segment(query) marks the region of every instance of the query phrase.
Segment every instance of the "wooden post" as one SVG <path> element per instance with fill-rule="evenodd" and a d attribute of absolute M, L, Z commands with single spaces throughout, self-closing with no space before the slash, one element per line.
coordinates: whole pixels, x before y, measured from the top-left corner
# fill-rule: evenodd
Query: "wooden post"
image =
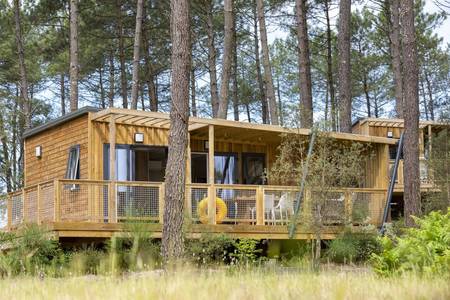
<path fill-rule="evenodd" d="M 110 183 L 108 207 L 108 219 L 110 223 L 116 222 L 116 191 L 115 187 L 116 173 L 116 130 L 115 115 L 111 115 L 109 122 L 109 141 L 110 145 L 109 158 L 109 175 Z"/>
<path fill-rule="evenodd" d="M 61 219 L 61 210 L 60 212 L 61 207 L 60 202 L 60 187 L 59 182 L 58 180 L 54 180 L 54 220 L 55 222 L 59 222 Z"/>
<path fill-rule="evenodd" d="M 209 124 L 208 131 L 208 155 L 209 183 L 210 185 L 208 191 L 209 198 L 208 205 L 208 215 L 210 224 L 216 224 L 216 200 L 215 202 L 216 196 L 215 186 L 214 161 L 214 126 Z"/>
<path fill-rule="evenodd" d="M 192 218 L 191 199 L 191 187 L 190 185 L 192 181 L 191 172 L 191 147 L 190 132 L 188 132 L 188 140 L 186 158 L 186 180 L 185 195 L 185 199 L 184 203 L 185 205 L 185 212 L 187 212 L 187 216 L 191 219 Z"/>
<path fill-rule="evenodd" d="M 26 197 L 26 193 L 24 188 L 22 188 L 22 219 L 23 223 L 25 223 L 27 222 L 26 213 L 27 209 L 26 205 L 27 205 Z"/>
<path fill-rule="evenodd" d="M 350 224 L 352 223 L 352 212 L 353 210 L 352 195 L 353 194 L 348 191 L 346 191 L 344 195 L 345 214 L 345 221 Z"/>
<path fill-rule="evenodd" d="M 191 173 L 191 150 L 190 141 L 191 143 L 190 137 L 190 133 L 188 133 L 188 138 L 186 158 L 186 183 L 189 184 L 192 182 Z"/>
<path fill-rule="evenodd" d="M 41 194 L 40 189 L 41 191 L 41 186 L 39 183 L 37 186 L 37 215 L 36 220 L 37 224 L 40 224 L 41 203 Z"/>
<path fill-rule="evenodd" d="M 108 222 L 111 223 L 115 223 L 116 221 L 116 211 L 115 207 L 116 189 L 116 183 L 115 181 L 111 181 L 109 184 L 108 201 Z"/>
<path fill-rule="evenodd" d="M 162 224 L 163 224 L 164 210 L 165 192 L 165 183 L 161 183 L 160 187 L 159 188 L 159 223 Z"/>
<path fill-rule="evenodd" d="M 264 213 L 265 209 L 264 204 L 264 191 L 263 186 L 258 186 L 257 190 L 256 191 L 256 225 L 264 225 Z"/>
<path fill-rule="evenodd" d="M 10 194 L 7 199 L 7 228 L 9 232 L 12 228 L 12 197 Z"/>

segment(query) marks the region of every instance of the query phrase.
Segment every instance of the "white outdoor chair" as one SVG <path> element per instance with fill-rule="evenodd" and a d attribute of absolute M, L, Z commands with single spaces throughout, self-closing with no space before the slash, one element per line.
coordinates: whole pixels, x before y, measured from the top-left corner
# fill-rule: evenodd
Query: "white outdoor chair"
<path fill-rule="evenodd" d="M 283 224 L 285 219 L 287 225 L 289 219 L 289 215 L 292 215 L 294 212 L 294 203 L 292 197 L 289 193 L 284 193 L 280 198 L 278 204 L 273 208 L 273 212 L 272 213 L 274 222 L 275 224 L 277 213 L 279 213 L 280 217 L 281 224 Z"/>
<path fill-rule="evenodd" d="M 270 219 L 274 225 L 275 220 L 274 216 L 275 196 L 274 194 L 273 194 L 266 194 L 268 195 L 264 195 L 264 215 L 265 219 Z M 256 220 L 256 207 L 253 207 L 249 210 L 251 210 L 251 216 L 252 220 Z"/>

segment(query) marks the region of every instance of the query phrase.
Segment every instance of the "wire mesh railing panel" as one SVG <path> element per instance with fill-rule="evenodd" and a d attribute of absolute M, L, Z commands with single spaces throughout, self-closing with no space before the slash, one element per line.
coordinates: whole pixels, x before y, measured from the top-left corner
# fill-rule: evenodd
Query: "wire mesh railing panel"
<path fill-rule="evenodd" d="M 382 192 L 374 192 L 370 193 L 364 192 L 353 192 L 352 195 L 352 206 L 351 217 L 353 224 L 359 224 L 368 223 L 376 225 L 380 225 L 385 206 L 386 198 L 386 193 Z"/>
<path fill-rule="evenodd" d="M 60 183 L 59 192 L 60 201 L 59 208 L 60 221 L 80 221 L 105 222 L 111 219 L 109 207 L 110 203 L 108 196 L 109 194 L 109 182 L 101 182 L 89 181 L 85 182 L 79 181 L 73 181 L 73 183 L 67 180 L 65 180 Z"/>
<path fill-rule="evenodd" d="M 199 203 L 202 201 L 208 201 L 208 188 L 204 187 L 190 187 L 189 192 L 188 190 L 187 196 L 190 197 L 188 203 L 190 203 L 191 207 L 191 211 L 192 219 L 194 220 L 198 220 L 199 218 Z M 203 212 L 206 213 L 208 212 Z"/>
<path fill-rule="evenodd" d="M 67 183 L 63 182 L 60 187 L 60 217 L 61 221 L 89 221 L 89 212 L 88 203 L 90 191 L 90 185 L 78 183 Z"/>
<path fill-rule="evenodd" d="M 50 183 L 42 185 L 39 186 L 40 190 L 39 195 L 40 196 L 39 203 L 39 220 L 42 222 L 49 222 L 54 220 L 54 186 L 53 182 Z"/>
<path fill-rule="evenodd" d="M 132 185 L 122 184 L 117 184 L 116 192 L 117 214 L 118 220 L 133 219 L 142 219 L 158 221 L 159 215 L 159 186 Z"/>
<path fill-rule="evenodd" d="M 24 194 L 20 193 L 11 196 L 11 225 L 16 226 L 14 225 L 18 225 L 23 222 L 23 195 Z"/>
<path fill-rule="evenodd" d="M 311 195 L 311 203 L 310 201 L 312 223 L 319 223 L 323 225 L 340 225 L 344 224 L 346 220 L 345 203 L 345 192 L 324 191 L 326 192 L 312 192 Z"/>
<path fill-rule="evenodd" d="M 296 202 L 298 198 L 300 192 L 298 190 L 290 189 L 275 189 L 265 188 L 263 198 L 264 224 L 268 225 L 285 224 L 289 222 L 293 214 L 296 206 Z"/>
<path fill-rule="evenodd" d="M 30 223 L 37 222 L 38 212 L 38 193 L 37 186 L 34 187 L 29 189 L 24 190 L 25 194 L 24 201 L 24 218 L 25 222 Z"/>
<path fill-rule="evenodd" d="M 256 216 L 253 211 L 256 211 L 256 188 L 252 189 L 230 188 L 226 188 L 216 188 L 216 196 L 221 199 L 216 201 L 216 209 L 219 215 L 221 209 L 224 210 L 226 209 L 226 216 L 222 222 L 228 223 L 247 222 L 256 222 Z M 221 206 L 221 202 L 217 203 L 217 202 L 221 200 L 226 206 Z"/>

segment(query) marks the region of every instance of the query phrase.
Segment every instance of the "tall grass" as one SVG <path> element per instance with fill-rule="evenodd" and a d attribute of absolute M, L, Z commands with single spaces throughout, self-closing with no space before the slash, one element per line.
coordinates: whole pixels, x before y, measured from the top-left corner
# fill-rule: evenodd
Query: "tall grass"
<path fill-rule="evenodd" d="M 450 299 L 450 286 L 446 280 L 438 278 L 430 279 L 415 277 L 402 277 L 386 279 L 378 277 L 368 272 L 359 272 L 341 273 L 332 271 L 319 273 L 279 272 L 263 270 L 251 270 L 239 272 L 232 272 L 224 270 L 215 271 L 197 270 L 193 269 L 180 272 L 172 272 L 166 273 L 158 272 L 140 273 L 126 277 L 74 277 L 63 279 L 57 279 L 17 278 L 0 281 L 0 298 L 5 299 L 158 299 L 310 299 Z"/>

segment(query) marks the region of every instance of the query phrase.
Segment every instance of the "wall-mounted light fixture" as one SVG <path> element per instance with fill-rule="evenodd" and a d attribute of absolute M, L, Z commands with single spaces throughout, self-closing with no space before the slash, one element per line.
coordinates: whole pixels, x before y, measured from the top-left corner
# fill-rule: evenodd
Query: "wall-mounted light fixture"
<path fill-rule="evenodd" d="M 209 149 L 209 141 L 207 140 L 205 141 L 204 142 L 204 149 Z"/>
<path fill-rule="evenodd" d="M 137 143 L 143 143 L 144 141 L 144 134 L 142 133 L 135 133 L 134 140 Z"/>
<path fill-rule="evenodd" d="M 38 145 L 40 146 L 36 146 L 35 149 L 35 155 L 37 158 L 41 158 L 42 156 L 42 146 Z"/>
<path fill-rule="evenodd" d="M 387 137 L 389 138 L 393 138 L 393 132 L 392 131 L 388 131 L 387 133 Z"/>

